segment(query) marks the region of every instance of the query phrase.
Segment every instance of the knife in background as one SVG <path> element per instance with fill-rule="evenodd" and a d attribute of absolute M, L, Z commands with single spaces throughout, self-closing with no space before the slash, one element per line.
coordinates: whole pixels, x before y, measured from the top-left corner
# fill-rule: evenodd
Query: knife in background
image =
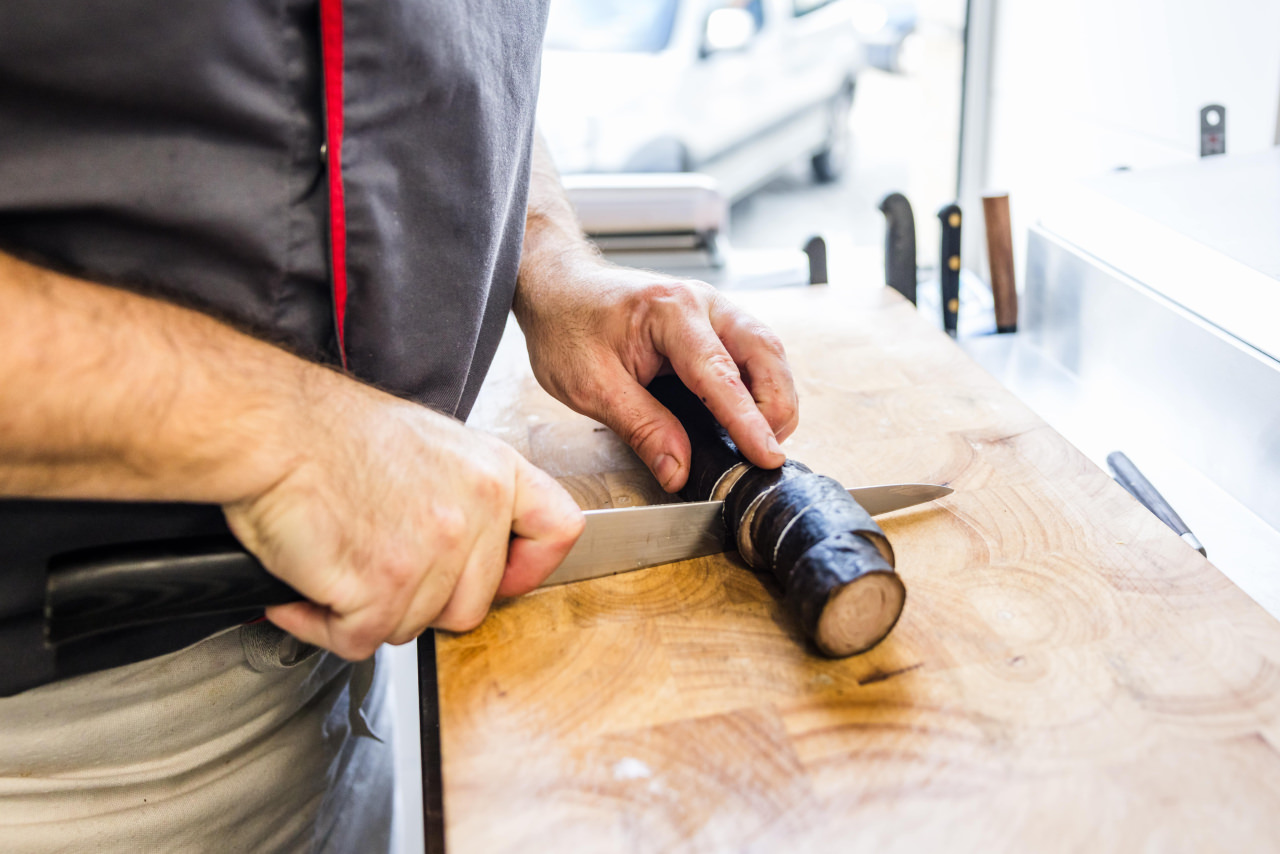
<path fill-rule="evenodd" d="M 957 336 L 958 314 L 960 306 L 961 234 L 961 208 L 953 203 L 943 207 L 938 213 L 941 226 L 941 247 L 939 257 L 939 265 L 943 327 L 947 334 L 954 338 Z"/>
<path fill-rule="evenodd" d="M 982 199 L 996 329 L 997 333 L 1016 333 L 1018 311 L 1010 211 L 1008 193 L 986 194 Z"/>
<path fill-rule="evenodd" d="M 55 645 L 120 628 L 298 601 L 305 597 L 273 576 L 230 535 L 112 545 L 72 551 L 54 556 L 48 562 L 44 629 L 47 643 Z M 585 530 L 561 566 L 544 582 L 545 586 L 594 578 L 726 551 L 726 539 L 720 501 L 587 511 Z M 850 493 L 874 516 L 940 498 L 953 492 L 950 487 L 927 484 L 901 484 L 850 489 Z"/>
<path fill-rule="evenodd" d="M 1178 535 L 1189 545 L 1207 557 L 1206 550 L 1189 528 L 1168 502 L 1123 452 L 1114 451 L 1106 459 L 1108 466 L 1117 482 Z"/>
<path fill-rule="evenodd" d="M 886 219 L 885 258 L 885 270 L 886 284 L 898 292 L 913 304 L 917 303 L 917 261 L 915 224 L 911 205 L 903 194 L 895 192 L 884 197 L 878 207 Z"/>

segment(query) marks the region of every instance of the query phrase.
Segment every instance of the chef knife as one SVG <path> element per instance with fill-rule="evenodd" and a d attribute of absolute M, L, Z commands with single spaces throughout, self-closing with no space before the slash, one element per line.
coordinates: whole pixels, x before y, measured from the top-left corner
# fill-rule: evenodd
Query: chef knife
<path fill-rule="evenodd" d="M 45 611 L 46 642 L 54 645 L 125 627 L 298 601 L 305 597 L 271 574 L 231 536 L 214 536 L 80 549 L 55 556 L 49 561 Z M 563 563 L 542 585 L 548 586 L 604 576 L 726 551 L 726 539 L 720 501 L 587 511 L 585 530 Z M 850 493 L 874 516 L 940 498 L 952 492 L 950 487 L 927 484 L 901 484 L 850 489 Z"/>
<path fill-rule="evenodd" d="M 1106 461 L 1116 481 L 1150 511 L 1183 539 L 1191 547 L 1207 557 L 1206 550 L 1179 515 L 1164 497 L 1122 451 L 1115 451 L 1108 455 Z"/>

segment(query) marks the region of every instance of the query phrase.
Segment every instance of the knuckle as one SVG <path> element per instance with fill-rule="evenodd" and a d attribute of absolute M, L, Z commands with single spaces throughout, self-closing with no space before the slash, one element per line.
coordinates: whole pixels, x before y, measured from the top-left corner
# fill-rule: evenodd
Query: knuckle
<path fill-rule="evenodd" d="M 694 279 L 681 280 L 680 283 L 689 294 L 703 299 L 709 302 L 716 302 L 722 299 L 719 293 L 709 284 L 703 281 Z"/>
<path fill-rule="evenodd" d="M 374 656 L 380 644 L 376 643 L 363 643 L 355 647 L 354 651 L 349 655 L 345 657 L 352 661 L 364 661 Z"/>
<path fill-rule="evenodd" d="M 341 639 L 334 650 L 338 655 L 350 661 L 359 661 L 367 659 L 373 655 L 387 634 L 379 630 L 375 625 L 364 624 L 353 627 L 346 637 Z"/>
<path fill-rule="evenodd" d="M 731 385 L 741 382 L 741 378 L 739 368 L 731 356 L 722 351 L 708 355 L 703 362 L 707 375 L 719 382 Z"/>
<path fill-rule="evenodd" d="M 443 505 L 433 508 L 431 516 L 431 532 L 440 552 L 452 552 L 466 546 L 466 535 L 468 527 L 465 515 L 460 507 L 452 505 Z"/>
<path fill-rule="evenodd" d="M 555 524 L 543 538 L 549 547 L 554 550 L 567 552 L 578 539 L 586 527 L 586 516 L 580 511 L 571 513 L 565 513 L 555 520 Z"/>
<path fill-rule="evenodd" d="M 580 511 L 570 515 L 564 529 L 564 542 L 568 544 L 574 543 L 581 535 L 585 529 L 586 525 L 586 516 Z"/>
<path fill-rule="evenodd" d="M 642 285 L 636 293 L 636 301 L 639 307 L 660 313 L 688 313 L 696 309 L 706 298 L 698 288 L 696 283 L 677 280 L 660 279 Z"/>
<path fill-rule="evenodd" d="M 725 308 L 722 315 L 724 324 L 739 340 L 747 339 L 758 349 L 771 356 L 785 360 L 785 348 L 779 336 L 767 325 L 755 317 L 734 307 Z"/>
<path fill-rule="evenodd" d="M 382 561 L 379 574 L 388 588 L 394 591 L 401 591 L 416 585 L 421 576 L 423 568 L 421 561 L 415 559 L 406 552 L 388 554 Z"/>
<path fill-rule="evenodd" d="M 646 301 L 658 303 L 663 302 L 676 302 L 686 299 L 689 295 L 687 287 L 682 282 L 673 280 L 656 280 L 642 286 L 640 292 Z"/>
<path fill-rule="evenodd" d="M 765 351 L 770 355 L 781 360 L 785 360 L 786 354 L 785 348 L 780 338 L 768 327 L 757 321 L 752 321 L 748 327 L 748 333 L 753 336 Z"/>
<path fill-rule="evenodd" d="M 654 419 L 643 419 L 629 425 L 626 431 L 626 441 L 632 447 L 638 450 L 646 447 L 661 439 L 662 423 Z"/>
<path fill-rule="evenodd" d="M 488 612 L 488 606 L 483 604 L 478 606 L 459 606 L 448 609 L 436 622 L 437 627 L 453 632 L 462 633 L 472 631 L 480 626 Z"/>
<path fill-rule="evenodd" d="M 480 626 L 486 616 L 488 611 L 487 607 L 464 613 L 459 619 L 460 628 L 459 631 L 466 632 L 472 631 Z"/>
<path fill-rule="evenodd" d="M 386 642 L 392 645 L 399 646 L 411 642 L 421 635 L 423 629 L 408 629 L 394 633 L 388 638 Z"/>
<path fill-rule="evenodd" d="M 789 425 L 798 419 L 798 402 L 793 398 L 778 402 L 775 406 L 777 418 L 782 425 Z"/>
<path fill-rule="evenodd" d="M 514 496 L 517 467 L 523 462 L 523 458 L 509 445 L 497 438 L 485 435 L 492 453 L 475 464 L 473 483 L 474 492 L 477 499 L 489 505 L 495 505 L 510 501 Z"/>
<path fill-rule="evenodd" d="M 495 471 L 486 467 L 476 478 L 473 484 L 474 493 L 477 500 L 487 507 L 498 507 L 510 502 L 511 492 L 509 484 Z"/>
<path fill-rule="evenodd" d="M 314 590 L 308 591 L 308 598 L 315 603 L 322 605 L 339 614 L 349 612 L 360 605 L 369 566 L 364 555 L 353 555 L 320 582 Z"/>

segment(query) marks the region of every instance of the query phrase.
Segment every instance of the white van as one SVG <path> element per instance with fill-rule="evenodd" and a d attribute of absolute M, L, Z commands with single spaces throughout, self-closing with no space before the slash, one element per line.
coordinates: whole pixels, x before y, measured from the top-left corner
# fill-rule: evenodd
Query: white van
<path fill-rule="evenodd" d="M 552 0 L 542 71 L 538 122 L 562 173 L 703 171 L 716 179 L 722 193 L 732 201 L 752 191 L 802 156 L 810 158 L 816 181 L 838 179 L 848 157 L 849 116 L 856 77 L 865 60 L 847 0 Z"/>

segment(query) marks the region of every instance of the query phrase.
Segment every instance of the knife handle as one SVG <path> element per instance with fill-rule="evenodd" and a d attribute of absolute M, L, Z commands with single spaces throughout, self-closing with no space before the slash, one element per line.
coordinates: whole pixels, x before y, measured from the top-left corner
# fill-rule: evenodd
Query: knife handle
<path fill-rule="evenodd" d="M 301 600 L 301 594 L 271 574 L 232 537 L 204 537 L 135 543 L 78 550 L 55 556 L 50 562 L 46 585 L 45 639 L 51 646 L 107 631 L 157 622 L 259 608 Z"/>
<path fill-rule="evenodd" d="M 905 195 L 895 192 L 884 197 L 878 207 L 886 219 L 885 258 L 886 284 L 914 304 L 917 300 L 917 263 L 915 222 L 911 206 Z"/>
<path fill-rule="evenodd" d="M 943 327 L 947 334 L 954 338 L 957 334 L 959 305 L 959 288 L 961 264 L 961 208 L 956 204 L 952 203 L 939 210 L 938 215 L 941 225 L 941 244 L 939 263 Z"/>
<path fill-rule="evenodd" d="M 1108 455 L 1106 461 L 1117 482 L 1158 518 L 1201 554 L 1207 556 L 1207 552 L 1186 524 L 1168 502 L 1123 452 L 1115 451 Z"/>
<path fill-rule="evenodd" d="M 1008 194 L 993 194 L 983 196 L 983 208 L 997 333 L 1016 333 L 1018 308 L 1009 201 Z"/>

